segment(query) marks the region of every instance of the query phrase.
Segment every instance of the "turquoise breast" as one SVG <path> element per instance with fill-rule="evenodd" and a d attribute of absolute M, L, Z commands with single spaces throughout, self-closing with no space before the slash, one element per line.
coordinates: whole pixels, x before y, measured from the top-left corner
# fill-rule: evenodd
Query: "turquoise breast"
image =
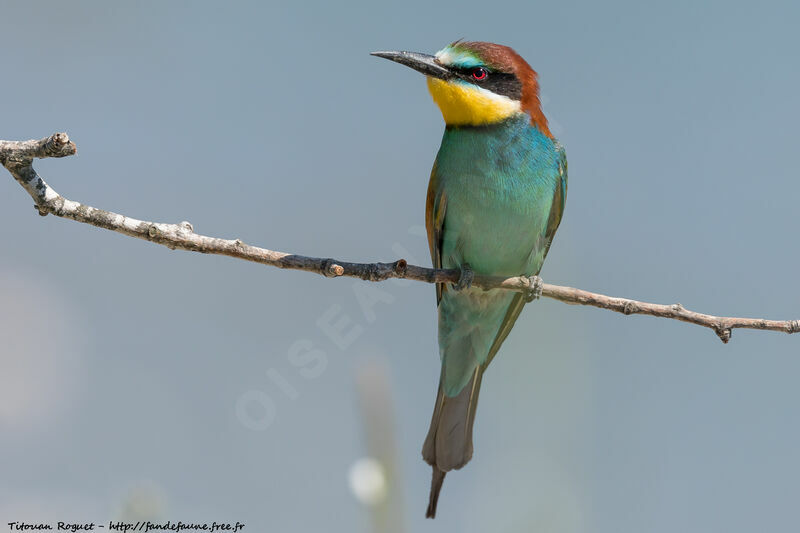
<path fill-rule="evenodd" d="M 539 272 L 546 249 L 545 232 L 559 173 L 560 152 L 557 143 L 530 124 L 526 114 L 496 124 L 482 127 L 448 127 L 445 132 L 435 166 L 438 185 L 446 198 L 442 251 L 442 267 L 457 268 L 467 262 L 476 273 L 501 276 L 532 275 Z"/>

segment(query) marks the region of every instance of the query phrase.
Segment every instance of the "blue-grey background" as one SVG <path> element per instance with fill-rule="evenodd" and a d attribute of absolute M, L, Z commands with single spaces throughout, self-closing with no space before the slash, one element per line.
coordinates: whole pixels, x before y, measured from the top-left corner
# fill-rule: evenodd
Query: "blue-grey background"
<path fill-rule="evenodd" d="M 423 520 L 430 472 L 419 456 L 439 379 L 433 287 L 419 283 L 383 283 L 370 313 L 358 303 L 364 283 L 272 269 L 231 259 L 178 252 L 63 219 L 37 216 L 23 190 L 7 174 L 0 184 L 0 519 L 104 521 L 131 513 L 187 521 L 240 520 L 252 531 L 370 531 L 370 512 L 348 488 L 348 469 L 369 450 L 355 382 L 364 365 L 383 365 L 390 385 L 400 494 L 394 494 L 407 531 L 704 532 L 788 531 L 798 525 L 800 337 L 736 330 L 728 346 L 706 329 L 666 320 L 630 316 L 543 300 L 527 308 L 483 383 L 472 464 L 447 478 L 436 521 Z M 432 52 L 460 37 L 511 44 L 539 72 L 546 112 L 570 159 L 570 187 L 565 217 L 542 274 L 546 281 L 716 313 L 784 319 L 800 318 L 797 235 L 798 52 L 797 3 L 485 2 L 344 3 L 196 2 L 5 2 L 0 22 L 1 138 L 22 140 L 66 130 L 79 147 L 77 157 L 37 162 L 38 171 L 66 197 L 149 221 L 191 221 L 198 232 L 308 255 L 367 261 L 406 258 L 428 266 L 427 245 L 421 233 L 427 179 L 444 126 L 419 74 L 367 54 L 381 48 Z M 273 405 L 274 412 L 247 411 L 249 417 L 272 423 L 263 431 L 248 429 L 236 407 L 243 395 Z M 357 334 L 343 350 L 316 323 L 328 312 Z M 295 367 L 288 354 L 298 340 L 324 353 L 325 367 Z"/>

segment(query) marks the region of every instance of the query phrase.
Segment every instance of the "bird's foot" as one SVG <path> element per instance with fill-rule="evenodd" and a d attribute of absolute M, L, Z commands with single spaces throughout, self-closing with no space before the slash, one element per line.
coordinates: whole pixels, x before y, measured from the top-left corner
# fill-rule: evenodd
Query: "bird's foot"
<path fill-rule="evenodd" d="M 464 263 L 461 267 L 460 277 L 458 283 L 454 285 L 454 290 L 459 291 L 470 288 L 472 284 L 474 277 L 474 272 L 468 263 Z"/>
<path fill-rule="evenodd" d="M 542 278 L 537 275 L 527 277 L 528 282 L 528 286 L 523 293 L 525 300 L 529 303 L 540 298 L 542 294 L 543 290 L 543 282 Z"/>

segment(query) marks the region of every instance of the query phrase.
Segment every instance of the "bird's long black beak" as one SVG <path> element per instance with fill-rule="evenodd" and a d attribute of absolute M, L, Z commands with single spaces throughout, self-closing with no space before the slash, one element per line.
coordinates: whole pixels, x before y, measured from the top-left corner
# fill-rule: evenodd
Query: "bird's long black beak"
<path fill-rule="evenodd" d="M 452 77 L 452 73 L 447 69 L 438 63 L 432 55 L 403 51 L 377 51 L 371 53 L 371 55 L 387 59 L 407 66 L 427 76 L 443 79 L 447 79 Z"/>

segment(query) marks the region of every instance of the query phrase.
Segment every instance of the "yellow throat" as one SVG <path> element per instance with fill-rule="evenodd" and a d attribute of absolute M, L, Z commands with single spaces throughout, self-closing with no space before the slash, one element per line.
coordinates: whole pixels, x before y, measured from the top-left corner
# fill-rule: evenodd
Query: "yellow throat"
<path fill-rule="evenodd" d="M 520 102 L 467 83 L 458 81 L 449 81 L 428 77 L 427 84 L 433 99 L 440 109 L 446 124 L 454 126 L 475 126 L 489 124 L 503 120 L 521 112 Z"/>

